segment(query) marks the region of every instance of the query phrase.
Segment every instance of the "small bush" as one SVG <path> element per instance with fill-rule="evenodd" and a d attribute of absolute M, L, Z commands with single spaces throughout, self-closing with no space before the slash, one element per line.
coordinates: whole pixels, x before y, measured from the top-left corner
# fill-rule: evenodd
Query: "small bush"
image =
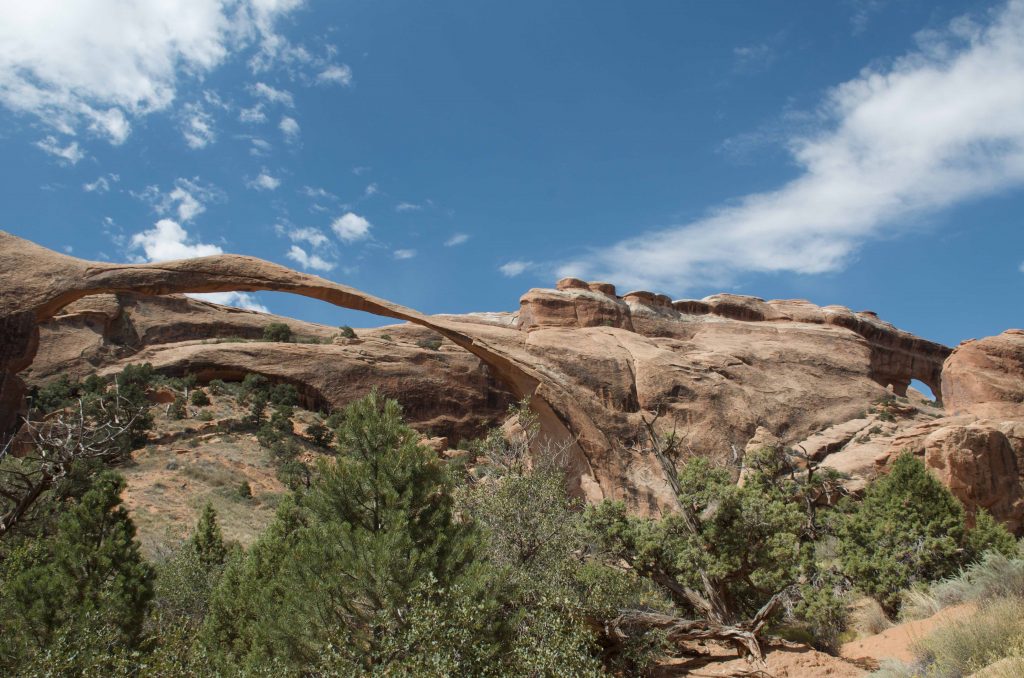
<path fill-rule="evenodd" d="M 341 336 L 348 339 L 356 339 L 357 335 L 351 326 L 343 325 L 339 327 Z"/>
<path fill-rule="evenodd" d="M 179 420 L 187 418 L 187 413 L 184 396 L 180 394 L 176 394 L 168 409 L 168 416 L 172 419 Z"/>
<path fill-rule="evenodd" d="M 317 421 L 307 427 L 305 434 L 307 438 L 312 444 L 322 448 L 330 448 L 333 441 L 334 435 L 333 431 L 321 422 Z"/>
<path fill-rule="evenodd" d="M 393 339 L 391 335 L 389 334 L 382 334 L 380 338 L 385 341 L 391 342 Z"/>
<path fill-rule="evenodd" d="M 416 346 L 429 350 L 438 351 L 442 344 L 442 339 L 439 337 L 431 337 L 416 341 Z"/>
<path fill-rule="evenodd" d="M 273 322 L 264 327 L 262 337 L 264 341 L 271 342 L 291 342 L 293 338 L 293 334 L 291 329 L 287 324 L 279 322 Z"/>
<path fill-rule="evenodd" d="M 237 486 L 236 493 L 239 498 L 245 500 L 250 500 L 253 496 L 251 487 L 248 481 L 243 481 Z"/>
<path fill-rule="evenodd" d="M 850 617 L 850 627 L 862 635 L 875 635 L 891 627 L 892 622 L 880 604 L 872 598 L 865 597 L 858 601 Z"/>
<path fill-rule="evenodd" d="M 204 410 L 197 415 L 196 419 L 203 422 L 207 422 L 212 421 L 214 417 L 213 413 L 207 410 Z"/>
<path fill-rule="evenodd" d="M 200 389 L 192 390 L 190 401 L 193 406 L 201 407 L 210 405 L 211 401 L 206 393 Z"/>

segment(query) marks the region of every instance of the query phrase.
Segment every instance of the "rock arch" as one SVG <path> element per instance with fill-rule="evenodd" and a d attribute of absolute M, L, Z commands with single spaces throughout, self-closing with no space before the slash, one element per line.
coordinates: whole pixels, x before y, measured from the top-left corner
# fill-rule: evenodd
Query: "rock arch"
<path fill-rule="evenodd" d="M 119 264 L 91 262 L 55 252 L 0 230 L 0 431 L 10 431 L 22 406 L 25 388 L 17 373 L 31 364 L 38 347 L 39 325 L 72 302 L 90 295 L 125 292 L 158 295 L 189 292 L 268 291 L 288 292 L 324 301 L 337 306 L 409 322 L 431 329 L 478 357 L 520 398 L 528 398 L 546 434 L 554 439 L 573 440 L 566 466 L 570 490 L 591 499 L 600 499 L 604 494 L 595 479 L 587 454 L 609 444 L 603 433 L 562 387 L 527 364 L 472 333 L 472 326 L 429 317 L 414 310 L 340 284 L 253 257 L 232 254 L 149 264 Z"/>

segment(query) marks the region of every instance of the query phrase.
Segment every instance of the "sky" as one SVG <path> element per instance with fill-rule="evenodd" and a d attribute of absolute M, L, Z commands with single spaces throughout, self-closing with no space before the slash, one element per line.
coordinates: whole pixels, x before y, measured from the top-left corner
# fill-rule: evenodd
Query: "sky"
<path fill-rule="evenodd" d="M 901 328 L 949 345 L 1024 324 L 1024 2 L 901 0 L 710 2 L 587 0 L 450 1 L 350 0 L 35 0 L 0 3 L 0 228 L 80 258 L 109 261 L 158 261 L 227 252 L 257 256 L 352 286 L 427 313 L 515 310 L 521 293 L 571 275 L 690 299 L 725 292 L 870 309 Z M 213 300 L 334 325 L 372 326 L 388 321 L 279 293 L 222 294 Z"/>

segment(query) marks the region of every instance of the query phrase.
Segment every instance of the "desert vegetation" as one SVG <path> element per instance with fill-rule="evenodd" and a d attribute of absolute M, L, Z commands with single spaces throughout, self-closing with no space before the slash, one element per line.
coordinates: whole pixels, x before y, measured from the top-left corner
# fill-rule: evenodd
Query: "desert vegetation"
<path fill-rule="evenodd" d="M 838 477 L 788 449 L 769 445 L 745 456 L 739 469 L 681 452 L 675 435 L 659 429 L 657 417 L 645 422 L 643 450 L 658 457 L 678 499 L 678 509 L 657 518 L 635 516 L 621 501 L 587 506 L 566 494 L 562 472 L 564 442 L 542 439 L 535 416 L 522 404 L 512 410 L 518 425 L 466 444 L 466 454 L 444 456 L 421 445 L 421 436 L 404 423 L 399 404 L 374 392 L 337 412 L 302 412 L 295 387 L 252 374 L 237 383 L 165 377 L 140 364 L 109 378 L 60 379 L 32 394 L 30 414 L 0 460 L 0 666 L 6 675 L 473 675 L 482 676 L 637 675 L 695 656 L 710 642 L 756 662 L 774 647 L 804 643 L 832 653 L 854 633 L 853 602 L 871 599 L 880 624 L 930 615 L 949 606 L 971 605 L 972 615 L 921 640 L 916 664 L 884 666 L 892 675 L 964 675 L 1004 658 L 1018 662 L 1024 642 L 1021 619 L 1024 567 L 1015 538 L 982 511 L 970 529 L 959 501 L 912 455 L 903 455 L 859 497 L 847 496 Z M 246 547 L 226 537 L 216 507 L 205 503 L 188 535 L 147 556 L 141 549 L 135 522 L 121 499 L 133 454 L 148 444 L 156 420 L 172 427 L 211 419 L 225 401 L 236 416 L 208 422 L 226 435 L 252 437 L 265 452 L 282 489 L 266 525 Z M 227 476 L 218 482 L 236 503 L 259 502 L 249 481 Z"/>

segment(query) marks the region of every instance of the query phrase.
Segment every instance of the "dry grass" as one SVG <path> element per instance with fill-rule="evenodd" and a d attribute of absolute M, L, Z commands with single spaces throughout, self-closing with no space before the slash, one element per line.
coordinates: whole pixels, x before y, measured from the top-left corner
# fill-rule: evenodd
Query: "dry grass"
<path fill-rule="evenodd" d="M 947 607 L 966 602 L 983 602 L 1009 598 L 1024 598 L 1024 560 L 1008 558 L 998 552 L 989 552 L 978 562 L 971 565 L 956 576 L 932 584 L 925 589 L 916 589 L 904 593 L 901 617 L 906 621 L 926 618 Z"/>
<path fill-rule="evenodd" d="M 871 598 L 865 597 L 855 601 L 850 617 L 850 628 L 856 631 L 859 635 L 866 636 L 875 635 L 891 627 L 893 623 L 887 616 L 879 603 Z"/>
<path fill-rule="evenodd" d="M 970 617 L 955 620 L 937 629 L 916 645 L 915 649 L 921 659 L 928 667 L 928 676 L 938 678 L 957 678 L 970 675 L 1006 658 L 1024 659 L 1024 600 L 1013 597 L 990 601 Z"/>

